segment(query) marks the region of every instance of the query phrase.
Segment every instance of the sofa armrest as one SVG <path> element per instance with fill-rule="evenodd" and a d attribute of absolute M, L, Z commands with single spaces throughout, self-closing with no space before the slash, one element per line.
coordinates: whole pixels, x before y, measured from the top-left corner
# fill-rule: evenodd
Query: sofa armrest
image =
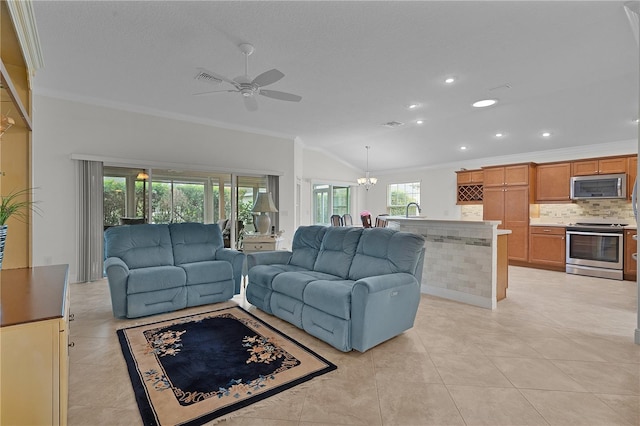
<path fill-rule="evenodd" d="M 240 292 L 243 268 L 245 260 L 245 254 L 239 251 L 227 248 L 222 248 L 216 251 L 216 260 L 228 261 L 232 265 L 234 285 L 234 294 L 239 294 Z"/>
<path fill-rule="evenodd" d="M 420 300 L 420 286 L 413 274 L 405 273 L 394 273 L 385 275 L 368 277 L 358 280 L 354 285 L 352 291 L 352 347 L 357 350 L 363 352 L 413 327 L 414 322 Z"/>
<path fill-rule="evenodd" d="M 125 318 L 127 315 L 127 284 L 129 273 L 129 268 L 123 260 L 117 257 L 110 257 L 105 260 L 105 270 L 107 275 L 111 298 L 113 315 L 118 318 Z"/>
<path fill-rule="evenodd" d="M 251 269 L 253 267 L 257 265 L 280 264 L 287 264 L 292 256 L 292 251 L 277 250 L 279 251 L 268 251 L 251 253 L 247 254 L 247 269 Z"/>

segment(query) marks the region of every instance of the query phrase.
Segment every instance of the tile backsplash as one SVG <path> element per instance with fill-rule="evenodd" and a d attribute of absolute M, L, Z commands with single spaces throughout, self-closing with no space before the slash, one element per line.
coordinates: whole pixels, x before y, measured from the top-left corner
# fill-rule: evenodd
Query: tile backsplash
<path fill-rule="evenodd" d="M 581 200 L 573 203 L 551 204 L 543 204 L 533 205 L 531 218 L 533 222 L 548 223 L 569 223 L 583 220 L 593 220 L 599 222 L 610 220 L 614 223 L 618 221 L 631 224 L 635 224 L 631 202 L 625 200 L 607 199 L 600 200 Z M 461 220 L 482 220 L 482 205 L 463 205 L 461 208 Z"/>

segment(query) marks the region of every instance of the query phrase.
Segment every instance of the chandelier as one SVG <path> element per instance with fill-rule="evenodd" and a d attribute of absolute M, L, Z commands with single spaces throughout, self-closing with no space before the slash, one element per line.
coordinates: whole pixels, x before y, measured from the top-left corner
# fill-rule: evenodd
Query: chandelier
<path fill-rule="evenodd" d="M 370 177 L 369 168 L 369 152 L 370 146 L 364 146 L 367 150 L 367 164 L 366 168 L 365 177 L 362 177 L 357 179 L 357 183 L 362 186 L 368 191 L 370 187 L 376 184 L 378 179 L 374 177 Z"/>

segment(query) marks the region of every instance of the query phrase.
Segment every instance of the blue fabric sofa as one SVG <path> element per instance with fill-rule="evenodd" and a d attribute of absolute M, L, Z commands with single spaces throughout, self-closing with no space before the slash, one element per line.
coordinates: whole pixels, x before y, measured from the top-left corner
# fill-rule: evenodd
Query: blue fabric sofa
<path fill-rule="evenodd" d="M 221 230 L 217 224 L 178 223 L 169 225 L 163 224 L 126 225 L 109 228 L 105 232 L 105 268 L 109 284 L 114 317 L 133 318 L 172 311 L 187 307 L 220 302 L 232 298 L 234 294 L 239 294 L 245 255 L 238 251 L 224 248 Z"/>
<path fill-rule="evenodd" d="M 342 351 L 356 350 L 363 352 L 411 328 L 415 318 L 420 299 L 420 286 L 424 257 L 424 237 L 386 228 L 371 228 L 367 229 L 347 227 L 303 226 L 297 229 L 292 242 L 292 250 L 251 253 L 247 255 L 248 273 L 247 300 L 256 307 L 291 323 Z"/>

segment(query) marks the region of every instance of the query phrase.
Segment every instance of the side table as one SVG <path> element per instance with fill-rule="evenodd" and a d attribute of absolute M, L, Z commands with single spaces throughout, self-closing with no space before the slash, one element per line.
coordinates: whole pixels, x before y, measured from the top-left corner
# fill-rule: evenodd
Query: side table
<path fill-rule="evenodd" d="M 243 249 L 244 253 L 249 253 L 265 251 L 271 251 L 280 250 L 282 247 L 283 238 L 276 235 L 248 234 L 243 236 Z"/>

